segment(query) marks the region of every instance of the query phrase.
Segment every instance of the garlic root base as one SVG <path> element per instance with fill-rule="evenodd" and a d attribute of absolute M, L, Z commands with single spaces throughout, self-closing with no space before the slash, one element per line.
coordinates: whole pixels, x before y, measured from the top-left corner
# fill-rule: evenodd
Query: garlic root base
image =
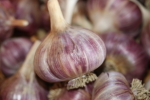
<path fill-rule="evenodd" d="M 131 84 L 131 89 L 134 94 L 134 95 L 136 99 L 137 100 L 150 100 L 150 91 L 149 91 L 145 89 L 144 85 L 142 85 L 142 81 L 138 79 L 133 79 L 132 83 Z"/>
<path fill-rule="evenodd" d="M 96 80 L 97 78 L 97 76 L 93 73 L 89 73 L 87 74 L 86 74 L 80 77 L 78 77 L 69 81 L 67 85 L 67 89 L 70 90 L 71 89 L 75 89 L 80 87 L 84 87 L 87 85 L 85 84 Z"/>

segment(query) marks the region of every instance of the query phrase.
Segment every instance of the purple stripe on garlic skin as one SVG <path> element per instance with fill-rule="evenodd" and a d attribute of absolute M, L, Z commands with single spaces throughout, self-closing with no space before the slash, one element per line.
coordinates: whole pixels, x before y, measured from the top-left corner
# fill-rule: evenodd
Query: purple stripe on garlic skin
<path fill-rule="evenodd" d="M 98 78 L 96 81 L 94 85 L 94 87 L 92 95 L 92 100 L 135 100 L 134 96 L 131 90 L 130 89 L 129 85 L 127 81 L 123 75 L 121 73 L 112 71 L 110 72 L 102 73 Z"/>
<path fill-rule="evenodd" d="M 97 35 L 92 33 L 91 31 L 77 27 L 68 27 L 66 31 L 65 30 L 62 34 L 58 34 L 58 36 L 55 35 L 47 37 L 39 47 L 36 53 L 35 58 L 35 70 L 41 78 L 45 80 L 45 81 L 52 82 L 64 81 L 72 79 L 92 71 L 98 67 L 100 65 L 101 65 L 104 60 L 106 54 L 105 49 L 104 43 L 103 42 Z"/>
<path fill-rule="evenodd" d="M 135 35 L 139 34 L 140 28 L 142 25 L 142 14 L 140 9 L 137 4 L 129 0 L 89 0 L 87 4 L 87 6 L 89 17 L 93 25 L 93 31 L 97 32 L 98 33 L 103 33 L 109 31 L 120 31 L 125 33 L 123 34 L 126 34 L 132 37 L 137 36 Z"/>
<path fill-rule="evenodd" d="M 18 70 L 25 59 L 25 58 L 31 47 L 33 43 L 32 42 L 32 41 L 26 38 L 20 37 L 21 38 L 17 38 L 7 39 L 6 42 L 5 40 L 1 46 L 0 53 L 1 59 L 0 57 L 1 61 L 1 69 L 3 73 L 7 76 L 11 76 L 12 75 Z"/>
<path fill-rule="evenodd" d="M 100 35 L 100 36 L 104 42 L 106 46 L 107 52 L 106 59 L 104 65 L 104 69 L 105 71 L 114 70 L 122 73 L 126 77 L 130 84 L 133 78 L 143 79 L 145 75 L 146 71 L 146 69 L 148 66 L 148 57 L 142 46 L 134 41 L 133 39 L 123 34 L 116 33 L 110 32 Z M 96 70 L 96 73 L 100 74 L 99 71 L 101 70 Z"/>

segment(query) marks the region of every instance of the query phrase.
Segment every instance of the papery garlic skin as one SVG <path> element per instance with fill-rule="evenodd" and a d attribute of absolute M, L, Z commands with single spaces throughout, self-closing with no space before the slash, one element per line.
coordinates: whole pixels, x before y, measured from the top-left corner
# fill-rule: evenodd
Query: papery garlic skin
<path fill-rule="evenodd" d="M 47 96 L 48 92 L 44 90 L 45 89 L 41 87 L 35 79 L 34 77 L 32 78 L 29 79 L 31 80 L 26 80 L 26 77 L 19 73 L 20 74 L 17 74 L 14 76 L 8 79 L 1 85 L 0 90 L 0 100 L 48 100 Z"/>
<path fill-rule="evenodd" d="M 121 73 L 117 72 L 105 72 L 107 73 L 102 73 L 98 78 L 95 83 L 94 86 L 92 97 L 92 100 L 135 100 L 134 96 L 131 90 L 130 89 L 129 85 L 127 81 L 123 75 Z"/>
<path fill-rule="evenodd" d="M 65 81 L 79 77 L 83 75 L 92 71 L 100 66 L 104 60 L 106 55 L 106 51 L 105 46 L 103 42 L 97 35 L 90 31 L 82 28 L 76 27 L 72 27 L 68 26 L 65 31 L 64 31 L 60 34 L 51 34 L 42 42 L 37 51 L 35 55 L 34 64 L 35 68 L 35 72 L 44 80 L 50 82 L 54 82 Z"/>
<path fill-rule="evenodd" d="M 133 2 L 129 0 L 89 0 L 87 4 L 87 6 L 89 17 L 93 25 L 93 31 L 98 32 L 96 33 L 101 33 L 109 31 L 119 31 L 123 32 L 128 35 L 132 37 L 137 36 L 135 35 L 139 34 L 140 28 L 142 24 L 142 15 L 141 11 L 137 5 Z"/>
<path fill-rule="evenodd" d="M 10 76 L 14 74 L 21 66 L 23 62 L 24 61 L 26 56 L 30 49 L 33 43 L 30 39 L 22 37 L 18 38 L 7 39 L 6 42 L 5 40 L 1 46 L 0 50 L 0 54 L 1 58 L 0 57 L 1 63 L 0 67 L 2 71 L 6 76 Z"/>

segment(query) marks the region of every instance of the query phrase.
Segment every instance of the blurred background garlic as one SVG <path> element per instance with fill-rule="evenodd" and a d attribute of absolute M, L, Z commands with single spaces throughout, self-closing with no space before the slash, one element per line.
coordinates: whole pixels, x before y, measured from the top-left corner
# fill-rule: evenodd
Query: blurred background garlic
<path fill-rule="evenodd" d="M 25 61 L 20 69 L 17 73 L 6 80 L 4 81 L 0 87 L 0 99 L 3 100 L 48 100 L 47 95 L 48 95 L 48 91 L 40 84 L 39 83 L 35 75 L 34 70 L 33 61 L 35 52 L 40 43 L 38 40 L 37 42 L 35 42 L 27 56 Z"/>
<path fill-rule="evenodd" d="M 16 73 L 17 71 L 21 66 L 24 61 L 26 56 L 30 49 L 33 43 L 32 42 L 30 39 L 24 37 L 20 37 L 18 38 L 12 38 L 5 40 L 1 46 L 0 55 L 0 64 L 1 62 L 0 68 L 4 74 L 6 77 L 7 75 L 7 77 L 12 75 Z"/>
<path fill-rule="evenodd" d="M 95 71 L 98 75 L 103 71 L 110 71 L 112 70 L 117 71 L 121 73 L 125 76 L 130 84 L 133 78 L 137 78 L 143 80 L 146 74 L 146 73 L 148 66 L 149 59 L 146 52 L 145 51 L 141 45 L 135 42 L 135 40 L 130 37 L 125 35 L 125 34 L 114 32 L 108 32 L 106 33 L 98 36 L 100 36 L 101 37 L 105 44 L 107 52 L 106 58 L 104 64 L 103 62 L 103 67 L 101 67 L 95 70 Z"/>

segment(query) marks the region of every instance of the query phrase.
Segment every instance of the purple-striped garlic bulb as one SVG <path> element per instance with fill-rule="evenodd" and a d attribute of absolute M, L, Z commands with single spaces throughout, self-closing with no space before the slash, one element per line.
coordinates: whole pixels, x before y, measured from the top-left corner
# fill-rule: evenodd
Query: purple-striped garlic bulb
<path fill-rule="evenodd" d="M 67 88 L 70 89 L 81 87 L 84 87 L 86 83 L 90 83 L 88 82 L 93 81 L 96 79 L 96 75 L 90 72 L 97 68 L 102 64 L 104 60 L 106 55 L 106 51 L 104 43 L 98 35 L 88 30 L 83 28 L 70 26 L 64 19 L 62 14 L 57 0 L 49 0 L 48 3 L 48 7 L 50 15 L 51 25 L 51 31 L 48 35 L 43 41 L 36 52 L 34 61 L 35 71 L 40 78 L 48 82 L 52 82 L 69 81 L 68 84 Z"/>
<path fill-rule="evenodd" d="M 30 49 L 33 43 L 32 42 L 30 39 L 22 37 L 18 38 L 12 38 L 5 40 L 1 46 L 0 54 L 0 58 L 1 62 L 0 68 L 2 71 L 6 76 L 10 76 L 14 74 L 20 67 L 24 61 L 26 56 Z"/>
<path fill-rule="evenodd" d="M 42 86 L 44 85 L 41 85 L 38 81 L 34 72 L 34 70 L 33 61 L 35 52 L 40 43 L 41 42 L 37 41 L 35 43 L 28 54 L 25 61 L 24 62 L 21 68 L 16 74 L 12 76 L 2 83 L 1 87 L 0 88 L 0 100 L 48 100 L 47 95 L 48 95 L 48 91 Z"/>
<path fill-rule="evenodd" d="M 142 26 L 142 14 L 140 9 L 137 4 L 130 0 L 88 0 L 87 4 L 88 14 L 93 26 L 93 31 L 98 32 L 96 33 L 101 33 L 109 31 L 120 31 L 126 34 L 127 34 L 132 37 L 136 36 L 140 31 L 140 27 Z"/>
<path fill-rule="evenodd" d="M 93 93 L 92 94 L 92 100 L 135 100 L 132 92 L 130 89 L 130 87 L 126 79 L 122 74 L 118 72 L 112 72 L 114 71 L 110 72 L 103 73 L 99 76 L 94 85 Z"/>
<path fill-rule="evenodd" d="M 28 24 L 28 22 L 24 20 L 15 19 L 14 16 L 13 8 L 10 2 L 9 1 L 5 2 L 7 1 L 0 1 L 0 43 L 4 41 L 4 40 L 8 38 L 12 35 L 13 27 L 18 26 L 27 26 Z"/>
<path fill-rule="evenodd" d="M 102 73 L 98 78 L 95 83 L 94 86 L 92 97 L 92 100 L 148 100 L 150 99 L 149 95 L 149 91 L 144 88 L 144 85 L 142 85 L 142 81 L 141 81 L 137 79 L 133 79 L 132 83 L 131 84 L 131 89 L 126 79 L 123 75 L 124 74 L 122 74 L 118 72 L 111 71 L 111 72 Z"/>
<path fill-rule="evenodd" d="M 137 78 L 142 80 L 145 76 L 146 71 L 148 67 L 148 62 L 149 60 L 147 55 L 142 46 L 135 41 L 135 40 L 130 37 L 125 35 L 125 34 L 114 32 L 109 32 L 101 35 L 100 36 L 104 42 L 106 47 L 107 53 L 105 61 L 103 64 L 103 71 L 110 71 L 112 70 L 117 71 L 121 73 L 125 76 L 130 84 L 133 78 Z M 102 68 L 102 67 L 100 68 L 95 70 L 95 72 L 99 75 Z"/>

